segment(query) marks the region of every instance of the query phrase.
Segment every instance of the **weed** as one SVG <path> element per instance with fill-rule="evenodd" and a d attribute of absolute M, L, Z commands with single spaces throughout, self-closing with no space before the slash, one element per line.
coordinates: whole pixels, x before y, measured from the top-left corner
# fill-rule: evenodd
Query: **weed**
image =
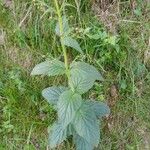
<path fill-rule="evenodd" d="M 56 59 L 50 61 L 46 61 L 39 64 L 35 66 L 30 75 L 46 75 L 51 76 L 62 75 L 66 74 L 68 81 L 69 87 L 60 86 L 58 87 L 54 86 L 44 89 L 42 92 L 43 97 L 51 104 L 53 104 L 58 113 L 58 120 L 54 124 L 50 130 L 49 137 L 49 143 L 51 148 L 55 147 L 62 143 L 69 136 L 73 136 L 73 140 L 76 146 L 76 149 L 80 150 L 87 149 L 91 150 L 98 146 L 100 137 L 99 126 L 98 118 L 108 115 L 110 110 L 106 104 L 89 100 L 84 101 L 81 95 L 88 91 L 93 85 L 96 80 L 102 81 L 103 79 L 101 75 L 94 67 L 86 63 L 82 62 L 71 62 L 70 67 L 68 62 L 66 46 L 73 48 L 79 52 L 83 53 L 77 41 L 70 36 L 69 35 L 70 31 L 67 19 L 65 16 L 61 17 L 61 11 L 58 4 L 57 0 L 54 1 L 56 9 L 56 12 L 58 16 L 58 22 L 55 30 L 56 34 L 60 37 L 61 47 L 63 52 L 64 58 L 64 63 Z"/>
<path fill-rule="evenodd" d="M 88 62 L 97 68 L 103 75 L 105 79 L 102 83 L 98 81 L 88 93 L 83 95 L 84 99 L 96 99 L 103 102 L 113 100 L 114 104 L 111 108 L 111 112 L 110 119 L 102 121 L 101 128 L 101 141 L 97 149 L 148 149 L 150 128 L 149 123 L 149 87 L 150 83 L 149 72 L 149 27 L 149 0 L 141 1 L 118 0 L 102 9 L 99 3 L 91 11 L 92 1 L 86 0 L 79 1 L 69 0 L 66 5 L 62 6 L 63 13 L 67 18 L 71 28 L 70 36 L 78 41 L 84 54 L 79 56 L 77 51 L 72 51 L 70 47 L 66 47 L 69 65 L 75 59 L 75 61 Z M 57 16 L 48 8 L 54 4 L 53 1 L 33 1 L 25 0 L 23 1 L 15 0 L 11 3 L 4 3 L 9 0 L 0 0 L 0 83 L 0 129 L 1 133 L 0 140 L 0 149 L 40 149 L 42 150 L 47 148 L 47 126 L 51 127 L 53 122 L 58 118 L 53 106 L 48 104 L 43 98 L 40 93 L 45 87 L 52 86 L 67 85 L 67 80 L 66 76 L 49 77 L 45 76 L 36 77 L 32 79 L 29 74 L 33 65 L 43 61 L 47 58 L 51 60 L 55 58 L 59 60 L 64 61 L 59 38 L 55 33 L 55 26 L 57 22 Z M 75 148 L 70 137 L 65 143 L 60 145 L 57 149 L 66 150 L 72 150 Z M 117 101 L 113 99 L 111 89 L 114 85 L 117 89 Z M 110 42 L 115 40 L 115 45 Z M 11 128 L 6 128 L 8 124 Z"/>

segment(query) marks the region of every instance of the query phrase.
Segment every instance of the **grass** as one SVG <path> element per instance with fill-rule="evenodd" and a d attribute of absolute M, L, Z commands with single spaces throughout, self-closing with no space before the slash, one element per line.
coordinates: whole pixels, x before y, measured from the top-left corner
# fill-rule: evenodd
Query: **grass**
<path fill-rule="evenodd" d="M 111 102 L 114 101 L 114 104 L 111 108 L 112 113 L 110 119 L 103 119 L 103 123 L 101 131 L 101 143 L 97 149 L 110 150 L 141 150 L 150 148 L 150 102 L 149 98 L 150 94 L 150 77 L 148 56 L 150 27 L 149 23 L 150 9 L 149 5 L 142 4 L 140 0 L 135 2 L 137 5 L 134 13 L 130 7 L 129 1 L 119 2 L 120 9 L 117 26 L 115 26 L 117 33 L 113 33 L 106 27 L 106 23 L 101 21 L 92 11 L 90 2 L 85 0 L 80 4 L 72 0 L 66 8 L 65 13 L 69 19 L 73 31 L 71 35 L 78 39 L 84 52 L 84 58 L 74 51 L 69 52 L 69 58 L 83 60 L 89 62 L 99 69 L 105 78 L 104 83 L 96 83 L 95 87 L 89 93 L 91 97 L 95 96 L 98 100 Z M 5 41 L 0 40 L 0 69 L 0 150 L 15 150 L 19 149 L 30 150 L 39 149 L 44 150 L 47 146 L 47 127 L 52 125 L 56 117 L 56 113 L 50 105 L 42 98 L 41 93 L 42 89 L 51 85 L 61 83 L 65 80 L 60 78 L 36 77 L 34 78 L 29 75 L 34 65 L 47 58 L 58 57 L 62 58 L 62 53 L 58 44 L 57 38 L 54 33 L 56 20 L 55 16 L 50 13 L 44 14 L 46 8 L 37 3 L 27 0 L 23 1 L 15 0 L 12 5 L 7 7 L 2 0 L 0 2 L 0 30 L 2 35 L 5 35 Z M 66 143 L 57 148 L 60 150 L 73 150 L 74 146 L 67 141 Z M 110 90 L 113 84 L 117 89 L 117 98 L 115 101 Z M 48 2 L 47 5 L 53 5 Z"/>

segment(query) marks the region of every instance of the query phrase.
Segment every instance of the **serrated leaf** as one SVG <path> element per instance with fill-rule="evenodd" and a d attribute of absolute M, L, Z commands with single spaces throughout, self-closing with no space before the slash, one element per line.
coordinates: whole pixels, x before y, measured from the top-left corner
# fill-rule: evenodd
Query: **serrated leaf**
<path fill-rule="evenodd" d="M 93 113 L 93 109 L 92 109 L 85 103 L 84 102 L 76 114 L 75 118 L 74 119 L 73 123 L 75 130 L 79 136 L 81 136 L 83 138 L 89 143 L 93 146 L 97 146 L 99 142 L 100 137 L 99 124 L 99 123 L 94 112 Z"/>
<path fill-rule="evenodd" d="M 67 135 L 67 127 L 65 130 L 60 123 L 55 123 L 52 128 L 52 132 L 50 132 L 49 137 L 49 144 L 51 148 L 53 148 L 60 144 L 66 139 Z"/>
<path fill-rule="evenodd" d="M 93 84 L 94 86 L 94 81 L 96 81 L 91 78 L 90 80 L 87 76 L 83 76 L 85 75 L 81 73 L 83 72 L 79 72 L 76 70 L 72 71 L 71 72 L 71 77 L 69 81 L 70 86 L 73 86 L 76 91 L 77 92 L 81 94 L 86 92 L 91 88 L 92 88 Z"/>
<path fill-rule="evenodd" d="M 58 117 L 59 119 L 62 123 L 64 128 L 72 121 L 74 117 L 77 110 L 78 110 L 82 103 L 82 99 L 80 95 L 75 93 L 70 90 L 63 92 L 60 96 L 57 104 L 58 112 Z"/>
<path fill-rule="evenodd" d="M 86 141 L 84 138 L 78 135 L 75 135 L 74 138 L 74 142 L 76 146 L 76 150 L 93 150 L 94 148 L 94 146 Z"/>
<path fill-rule="evenodd" d="M 90 78 L 92 78 L 95 80 L 98 80 L 103 81 L 103 77 L 102 76 L 99 72 L 95 67 L 84 62 L 73 62 L 71 65 L 71 69 L 72 71 L 77 70 L 79 72 L 83 72 L 81 73 Z"/>
<path fill-rule="evenodd" d="M 65 36 L 67 37 L 64 37 L 63 42 L 63 44 L 76 50 L 81 53 L 83 53 L 79 44 L 76 40 L 69 36 Z"/>
<path fill-rule="evenodd" d="M 39 64 L 34 67 L 31 73 L 31 75 L 48 75 L 50 76 L 61 75 L 65 73 L 65 67 L 64 63 L 58 60 L 53 60 L 51 61 L 45 61 Z"/>
<path fill-rule="evenodd" d="M 56 105 L 60 95 L 66 90 L 67 90 L 67 88 L 62 86 L 57 87 L 55 86 L 51 86 L 53 87 L 49 87 L 43 90 L 42 92 L 42 96 L 51 104 L 52 104 Z"/>
<path fill-rule="evenodd" d="M 62 21 L 63 31 L 63 33 L 61 34 L 68 35 L 69 33 L 69 26 L 68 21 L 65 15 L 64 17 L 63 15 L 62 19 L 63 23 Z M 58 36 L 61 36 L 59 24 L 59 21 L 56 25 L 55 31 Z"/>
<path fill-rule="evenodd" d="M 109 108 L 105 103 L 91 100 L 87 100 L 86 102 L 88 106 L 89 104 L 89 107 L 91 107 L 95 113 L 98 118 L 100 118 L 110 114 L 110 109 Z"/>
<path fill-rule="evenodd" d="M 71 65 L 71 77 L 69 81 L 69 84 L 73 86 L 76 90 L 78 92 L 82 94 L 83 93 L 87 92 L 94 84 L 95 80 L 103 80 L 102 76 L 101 75 L 97 70 L 96 68 L 86 63 L 82 62 L 73 62 Z"/>

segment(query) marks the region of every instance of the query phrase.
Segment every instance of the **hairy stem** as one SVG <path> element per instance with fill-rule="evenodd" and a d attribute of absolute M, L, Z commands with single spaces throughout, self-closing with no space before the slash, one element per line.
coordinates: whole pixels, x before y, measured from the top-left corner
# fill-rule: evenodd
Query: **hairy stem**
<path fill-rule="evenodd" d="M 57 14 L 58 16 L 59 27 L 60 33 L 61 37 L 60 35 L 61 46 L 63 51 L 64 59 L 65 64 L 66 72 L 68 79 L 71 78 L 69 76 L 69 72 L 68 61 L 66 48 L 64 44 L 63 43 L 64 36 L 63 33 L 63 23 L 60 8 L 59 10 L 58 0 L 54 0 Z"/>

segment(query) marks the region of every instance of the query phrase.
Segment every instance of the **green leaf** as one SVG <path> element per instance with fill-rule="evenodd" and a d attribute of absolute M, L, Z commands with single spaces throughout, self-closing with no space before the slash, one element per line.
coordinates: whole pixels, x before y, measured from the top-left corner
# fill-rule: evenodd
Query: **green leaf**
<path fill-rule="evenodd" d="M 92 108 L 98 118 L 100 118 L 110 114 L 110 109 L 109 108 L 105 103 L 91 100 L 87 100 L 86 102 L 87 106 L 88 104 L 90 108 Z"/>
<path fill-rule="evenodd" d="M 66 17 L 66 16 L 61 17 L 64 19 L 62 19 L 63 23 L 63 33 L 61 34 L 68 35 L 69 33 L 69 26 L 68 21 Z M 59 24 L 59 21 L 56 25 L 55 32 L 58 36 L 61 36 Z"/>
<path fill-rule="evenodd" d="M 64 128 L 72 121 L 74 117 L 76 112 L 79 108 L 81 106 L 82 100 L 81 96 L 78 94 L 74 93 L 70 90 L 63 92 L 60 96 L 57 104 L 58 112 L 58 117 L 60 121 L 61 121 Z"/>
<path fill-rule="evenodd" d="M 56 105 L 60 95 L 68 88 L 61 86 L 57 87 L 55 86 L 51 86 L 53 87 L 49 87 L 43 90 L 42 92 L 42 96 L 51 104 L 55 104 Z"/>
<path fill-rule="evenodd" d="M 92 108 L 91 108 L 85 103 L 84 102 L 76 114 L 75 118 L 74 119 L 73 123 L 75 130 L 79 136 L 81 136 L 83 138 L 94 147 L 98 145 L 100 137 L 99 124 L 99 123 L 94 112 Z"/>
<path fill-rule="evenodd" d="M 101 35 L 100 34 L 96 34 L 92 35 L 88 34 L 87 36 L 91 39 L 93 39 L 97 40 L 101 38 Z"/>
<path fill-rule="evenodd" d="M 76 150 L 93 150 L 94 148 L 94 146 L 86 141 L 84 138 L 78 135 L 75 135 L 74 138 L 74 142 L 76 146 Z"/>
<path fill-rule="evenodd" d="M 30 144 L 26 144 L 26 146 L 25 144 L 23 150 L 36 150 L 35 146 L 34 146 Z M 5 149 L 2 149 L 0 146 L 0 150 L 3 150 Z"/>
<path fill-rule="evenodd" d="M 103 77 L 102 76 L 99 72 L 95 67 L 84 62 L 73 62 L 71 65 L 71 67 L 72 71 L 77 70 L 79 72 L 83 72 L 81 73 L 90 78 L 92 78 L 95 80 L 98 80 L 103 81 Z"/>
<path fill-rule="evenodd" d="M 76 91 L 77 92 L 81 94 L 85 93 L 86 92 L 91 88 L 92 88 L 93 84 L 94 86 L 94 81 L 96 81 L 91 78 L 90 80 L 88 77 L 84 76 L 84 74 L 82 74 L 82 73 L 75 70 L 73 71 L 71 71 L 71 77 L 69 81 L 70 86 L 73 86 Z"/>
<path fill-rule="evenodd" d="M 67 127 L 65 130 L 60 123 L 55 123 L 52 128 L 52 132 L 50 132 L 49 137 L 49 144 L 51 148 L 53 148 L 60 144 L 66 139 L 67 135 Z"/>
<path fill-rule="evenodd" d="M 77 90 L 76 91 L 82 94 L 83 93 L 87 92 L 94 84 L 95 80 L 100 80 L 102 81 L 103 79 L 101 75 L 97 70 L 96 68 L 86 63 L 82 62 L 73 62 L 71 65 L 71 77 L 69 81 L 69 84 L 74 86 L 73 87 Z"/>
<path fill-rule="evenodd" d="M 65 67 L 64 63 L 58 60 L 53 60 L 51 61 L 46 61 L 39 64 L 34 67 L 31 73 L 31 75 L 48 75 L 50 76 L 61 75 L 65 73 Z"/>
<path fill-rule="evenodd" d="M 83 53 L 80 46 L 76 40 L 69 36 L 65 36 L 67 37 L 64 37 L 63 42 L 63 44 L 69 47 L 73 48 L 79 52 L 83 54 Z"/>
<path fill-rule="evenodd" d="M 137 8 L 135 9 L 134 10 L 134 14 L 138 16 L 142 16 L 142 13 L 141 8 Z"/>
<path fill-rule="evenodd" d="M 115 36 L 110 36 L 110 38 L 109 36 L 107 40 L 106 38 L 106 42 L 107 42 L 112 45 L 115 46 L 116 44 L 117 37 Z"/>

